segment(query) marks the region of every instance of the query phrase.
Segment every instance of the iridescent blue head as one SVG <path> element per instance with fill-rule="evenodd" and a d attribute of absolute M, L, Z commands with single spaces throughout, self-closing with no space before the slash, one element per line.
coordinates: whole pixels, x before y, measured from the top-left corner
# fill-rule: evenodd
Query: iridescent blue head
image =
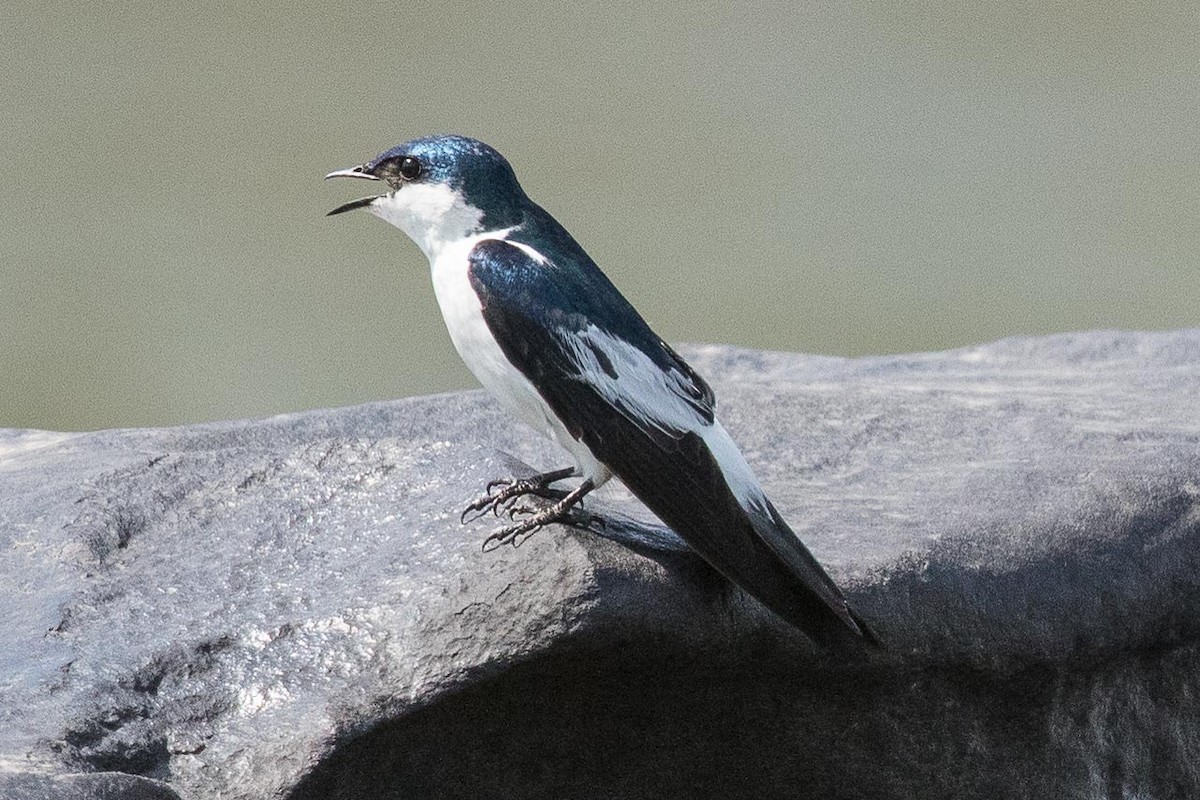
<path fill-rule="evenodd" d="M 432 260 L 449 244 L 474 234 L 505 229 L 519 224 L 530 204 L 507 160 L 498 152 L 482 142 L 462 136 L 443 135 L 416 139 L 388 150 L 369 162 L 355 167 L 330 173 L 326 177 L 350 177 L 379 181 L 390 187 L 387 193 L 350 202 L 330 211 L 331 215 L 363 207 L 404 230 Z"/>

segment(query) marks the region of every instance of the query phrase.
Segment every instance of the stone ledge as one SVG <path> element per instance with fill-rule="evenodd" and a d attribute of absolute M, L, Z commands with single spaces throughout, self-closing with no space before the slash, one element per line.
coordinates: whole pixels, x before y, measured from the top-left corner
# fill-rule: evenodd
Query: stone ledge
<path fill-rule="evenodd" d="M 471 392 L 241 422 L 88 434 L 0 431 L 0 772 L 117 773 L 160 780 L 105 797 L 215 797 L 510 796 L 1165 797 L 1200 795 L 1196 662 L 1200 601 L 1200 330 L 1161 333 L 1090 333 L 1012 340 L 952 352 L 847 360 L 704 346 L 684 350 L 717 389 L 722 417 L 780 509 L 890 647 L 878 662 L 855 667 L 832 663 L 685 552 L 619 487 L 606 488 L 589 509 L 613 521 L 601 535 L 559 528 L 541 532 L 520 549 L 480 553 L 489 523 L 460 527 L 457 511 L 487 480 L 508 470 L 501 452 L 546 469 L 563 457 Z"/>

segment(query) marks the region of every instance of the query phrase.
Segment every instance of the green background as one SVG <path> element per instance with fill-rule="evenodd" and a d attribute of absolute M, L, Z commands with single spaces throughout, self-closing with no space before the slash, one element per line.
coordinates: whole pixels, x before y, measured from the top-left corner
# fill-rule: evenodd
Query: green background
<path fill-rule="evenodd" d="M 365 214 L 326 219 L 323 213 L 363 188 L 320 178 L 418 134 L 455 131 L 484 139 L 509 156 L 529 193 L 570 229 L 665 339 L 846 355 L 947 348 L 1011 335 L 1093 328 L 1171 328 L 1197 325 L 1200 290 L 1200 14 L 1192 4 L 763 4 L 267 3 L 211 5 L 6 3 L 0 11 L 4 112 L 0 117 L 0 426 L 82 430 L 254 416 L 472 386 L 443 331 L 423 256 L 400 232 Z"/>

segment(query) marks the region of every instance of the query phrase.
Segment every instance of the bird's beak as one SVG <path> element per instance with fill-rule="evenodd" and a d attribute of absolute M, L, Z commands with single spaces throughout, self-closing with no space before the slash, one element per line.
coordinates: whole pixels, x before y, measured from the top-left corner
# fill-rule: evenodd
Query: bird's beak
<path fill-rule="evenodd" d="M 325 179 L 342 177 L 343 178 L 355 178 L 379 181 L 378 177 L 367 170 L 367 165 L 360 165 L 351 168 L 334 171 L 326 175 Z M 377 200 L 380 196 L 373 196 L 349 202 L 337 207 L 326 214 L 330 216 L 369 206 Z"/>
<path fill-rule="evenodd" d="M 346 169 L 336 170 L 324 176 L 327 179 L 338 177 L 344 177 L 374 180 L 379 180 L 379 178 L 368 170 L 368 165 L 365 164 Z"/>

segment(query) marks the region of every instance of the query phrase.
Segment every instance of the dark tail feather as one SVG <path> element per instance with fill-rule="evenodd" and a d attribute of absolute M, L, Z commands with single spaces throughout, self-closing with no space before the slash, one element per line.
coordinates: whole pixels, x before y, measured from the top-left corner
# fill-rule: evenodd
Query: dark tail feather
<path fill-rule="evenodd" d="M 654 436 L 634 426 L 609 430 L 607 440 L 585 441 L 642 502 L 722 575 L 821 645 L 849 655 L 878 645 L 878 639 L 864 621 L 849 608 L 844 596 L 760 491 L 747 508 L 732 492 L 722 470 L 702 437 L 693 431 L 676 438 L 666 435 Z M 617 434 L 631 434 L 631 441 L 624 441 Z"/>
<path fill-rule="evenodd" d="M 744 509 L 756 543 L 762 550 L 760 572 L 778 572 L 763 582 L 764 593 L 757 595 L 763 603 L 821 644 L 832 650 L 849 653 L 881 648 L 882 644 L 865 620 L 849 605 L 841 591 L 764 495 L 759 505 Z"/>

